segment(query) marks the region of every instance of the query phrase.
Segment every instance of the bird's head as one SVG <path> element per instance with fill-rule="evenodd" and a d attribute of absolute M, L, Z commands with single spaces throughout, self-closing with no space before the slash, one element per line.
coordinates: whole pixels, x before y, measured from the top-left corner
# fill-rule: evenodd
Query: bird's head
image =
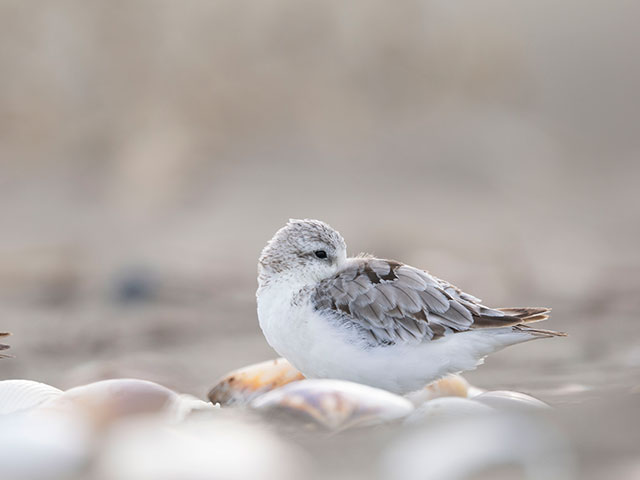
<path fill-rule="evenodd" d="M 276 278 L 285 280 L 301 287 L 305 285 L 311 284 L 334 275 L 346 261 L 346 245 L 342 236 L 328 225 L 321 221 L 308 219 L 301 220 L 291 219 L 286 225 L 278 230 L 262 251 L 258 266 L 258 280 L 260 288 Z"/>

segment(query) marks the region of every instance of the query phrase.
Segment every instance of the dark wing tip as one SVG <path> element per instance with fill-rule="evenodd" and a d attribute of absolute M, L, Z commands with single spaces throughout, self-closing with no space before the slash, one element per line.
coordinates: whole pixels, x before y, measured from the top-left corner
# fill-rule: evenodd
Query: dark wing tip
<path fill-rule="evenodd" d="M 552 309 L 548 307 L 511 307 L 509 308 L 498 308 L 496 309 L 512 317 L 520 318 L 520 319 L 524 320 L 538 316 L 543 315 L 548 315 Z"/>
<path fill-rule="evenodd" d="M 548 319 L 551 309 L 547 307 L 518 307 L 514 308 L 497 308 L 492 310 L 505 314 L 500 316 L 493 315 L 487 312 L 486 314 L 474 315 L 474 328 L 487 328 L 506 327 L 542 321 Z"/>
<path fill-rule="evenodd" d="M 524 307 L 520 308 L 500 308 L 496 310 L 501 311 L 511 318 L 519 320 L 519 323 L 531 323 L 541 321 L 548 319 L 551 309 L 547 307 Z"/>

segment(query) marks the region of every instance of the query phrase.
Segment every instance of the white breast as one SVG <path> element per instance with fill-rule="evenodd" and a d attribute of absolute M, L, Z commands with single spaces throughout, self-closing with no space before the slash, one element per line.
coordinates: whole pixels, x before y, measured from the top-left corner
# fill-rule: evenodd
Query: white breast
<path fill-rule="evenodd" d="M 260 326 L 268 342 L 278 353 L 286 358 L 295 365 L 294 357 L 298 356 L 296 351 L 303 351 L 311 344 L 308 331 L 308 320 L 304 314 L 304 309 L 300 306 L 295 306 L 291 304 L 292 292 L 284 288 L 279 283 L 275 283 L 270 286 L 259 290 L 257 297 L 258 316 Z"/>
<path fill-rule="evenodd" d="M 280 355 L 286 358 L 308 378 L 344 378 L 344 367 L 352 364 L 352 360 L 360 349 L 346 338 L 346 333 L 338 329 L 313 309 L 309 298 L 302 297 L 293 305 L 291 300 L 293 295 L 290 291 L 276 284 L 259 290 L 257 298 L 259 323 L 268 342 Z"/>

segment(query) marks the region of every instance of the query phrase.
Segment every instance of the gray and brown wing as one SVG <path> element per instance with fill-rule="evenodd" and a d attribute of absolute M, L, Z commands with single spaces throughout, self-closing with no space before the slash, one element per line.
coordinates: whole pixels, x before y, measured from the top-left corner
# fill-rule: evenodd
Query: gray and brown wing
<path fill-rule="evenodd" d="M 439 338 L 447 334 L 478 328 L 506 327 L 546 319 L 549 308 L 493 309 L 482 305 L 480 300 L 463 292 L 456 287 L 421 270 L 395 261 L 361 257 L 333 277 L 321 282 L 312 295 L 316 310 L 331 312 L 359 329 L 374 344 L 418 343 Z"/>

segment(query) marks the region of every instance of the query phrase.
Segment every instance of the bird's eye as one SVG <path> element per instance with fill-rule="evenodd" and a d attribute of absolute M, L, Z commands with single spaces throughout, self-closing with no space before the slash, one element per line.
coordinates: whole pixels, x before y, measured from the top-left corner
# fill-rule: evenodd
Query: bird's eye
<path fill-rule="evenodd" d="M 322 250 L 318 250 L 314 252 L 314 253 L 316 257 L 321 259 L 325 259 L 327 258 L 327 254 L 326 251 Z"/>

